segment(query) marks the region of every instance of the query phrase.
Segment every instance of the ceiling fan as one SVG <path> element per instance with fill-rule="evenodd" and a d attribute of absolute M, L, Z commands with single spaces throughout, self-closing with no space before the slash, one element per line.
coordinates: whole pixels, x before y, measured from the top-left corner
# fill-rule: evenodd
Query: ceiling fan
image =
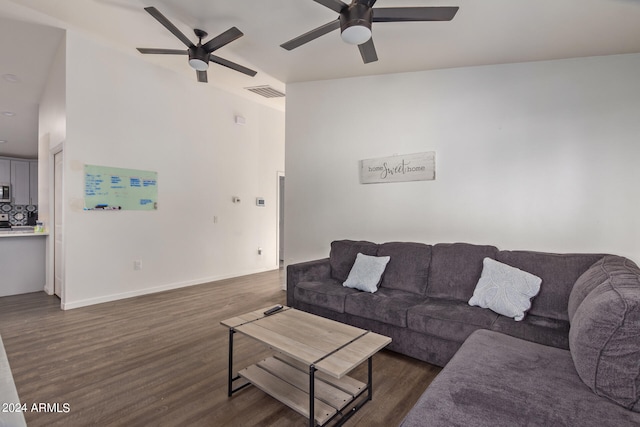
<path fill-rule="evenodd" d="M 379 60 L 378 59 L 371 33 L 372 22 L 399 22 L 422 21 L 451 21 L 460 8 L 456 7 L 407 7 L 373 8 L 377 0 L 354 0 L 348 5 L 340 0 L 312 0 L 338 13 L 339 18 L 324 25 L 312 30 L 281 45 L 284 49 L 291 50 L 296 48 L 330 32 L 339 28 L 341 29 L 341 37 L 346 43 L 358 45 L 364 64 Z"/>
<path fill-rule="evenodd" d="M 188 50 L 172 49 L 137 48 L 138 51 L 144 54 L 159 54 L 182 55 L 188 55 L 189 59 L 189 65 L 196 71 L 198 82 L 207 82 L 207 71 L 210 61 L 227 67 L 231 69 L 253 77 L 257 72 L 238 64 L 214 55 L 211 53 L 244 35 L 237 27 L 233 27 L 203 44 L 202 39 L 207 37 L 208 33 L 199 29 L 193 29 L 198 41 L 197 46 L 193 43 L 174 25 L 154 7 L 146 7 L 145 10 L 187 46 Z"/>

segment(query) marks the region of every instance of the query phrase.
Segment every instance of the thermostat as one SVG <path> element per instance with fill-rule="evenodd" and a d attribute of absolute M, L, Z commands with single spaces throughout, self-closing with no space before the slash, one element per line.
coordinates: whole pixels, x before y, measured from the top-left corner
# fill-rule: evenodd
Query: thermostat
<path fill-rule="evenodd" d="M 260 207 L 265 207 L 265 202 L 264 198 L 258 197 L 256 199 L 256 205 Z"/>

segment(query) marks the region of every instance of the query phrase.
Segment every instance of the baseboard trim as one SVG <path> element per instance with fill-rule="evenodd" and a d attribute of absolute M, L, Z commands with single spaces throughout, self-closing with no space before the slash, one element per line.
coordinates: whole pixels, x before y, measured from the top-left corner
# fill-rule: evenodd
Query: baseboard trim
<path fill-rule="evenodd" d="M 186 287 L 222 280 L 250 275 L 270 271 L 277 270 L 279 266 L 273 266 L 246 272 L 202 278 L 181 282 L 177 282 L 154 287 L 141 289 L 123 293 L 107 295 L 99 297 L 69 302 L 61 303 L 61 310 L 67 310 L 89 306 L 124 299 L 176 289 Z"/>

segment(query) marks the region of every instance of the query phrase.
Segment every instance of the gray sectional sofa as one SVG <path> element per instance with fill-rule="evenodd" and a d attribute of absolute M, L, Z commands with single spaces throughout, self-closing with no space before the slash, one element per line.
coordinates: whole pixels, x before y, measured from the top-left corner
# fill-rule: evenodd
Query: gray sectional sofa
<path fill-rule="evenodd" d="M 291 265 L 287 269 L 287 305 L 392 337 L 390 349 L 433 364 L 445 367 L 404 420 L 403 426 L 503 425 L 640 425 L 640 269 L 629 259 L 605 254 L 554 254 L 526 251 L 503 251 L 495 247 L 461 243 L 429 245 L 409 242 L 374 243 L 363 241 L 333 241 L 329 258 Z M 468 304 L 482 272 L 484 258 L 490 258 L 541 277 L 542 283 L 524 320 L 516 321 L 485 308 L 473 307 Z M 370 293 L 342 287 L 358 254 L 390 257 L 377 291 Z"/>

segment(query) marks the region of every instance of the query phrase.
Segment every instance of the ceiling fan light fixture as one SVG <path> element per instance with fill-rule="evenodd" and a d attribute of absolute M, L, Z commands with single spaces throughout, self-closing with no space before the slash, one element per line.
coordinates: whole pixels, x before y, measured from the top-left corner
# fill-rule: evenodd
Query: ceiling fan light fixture
<path fill-rule="evenodd" d="M 359 25 L 355 25 L 345 28 L 341 33 L 341 37 L 343 41 L 349 44 L 359 45 L 365 43 L 370 39 L 372 34 L 370 29 L 365 26 Z"/>
<path fill-rule="evenodd" d="M 209 66 L 209 53 L 200 45 L 198 45 L 189 49 L 189 64 L 194 70 L 199 71 L 206 71 Z"/>
<path fill-rule="evenodd" d="M 196 58 L 193 58 L 189 59 L 189 64 L 194 70 L 199 71 L 204 71 L 208 69 L 208 63 L 200 59 Z"/>
<path fill-rule="evenodd" d="M 371 38 L 371 30 L 373 15 L 371 8 L 359 3 L 352 3 L 349 7 L 340 14 L 340 19 L 341 37 L 346 43 L 358 45 L 365 43 Z"/>

